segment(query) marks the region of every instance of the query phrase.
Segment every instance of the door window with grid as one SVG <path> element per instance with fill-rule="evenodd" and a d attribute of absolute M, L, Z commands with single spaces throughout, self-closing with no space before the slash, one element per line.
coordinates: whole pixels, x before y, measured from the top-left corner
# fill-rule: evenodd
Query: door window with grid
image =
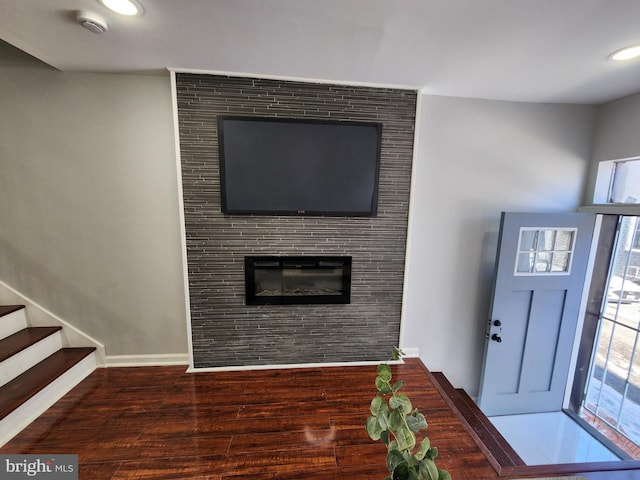
<path fill-rule="evenodd" d="M 577 228 L 561 228 L 555 229 L 524 227 L 520 229 L 515 269 L 514 275 L 569 275 Z"/>

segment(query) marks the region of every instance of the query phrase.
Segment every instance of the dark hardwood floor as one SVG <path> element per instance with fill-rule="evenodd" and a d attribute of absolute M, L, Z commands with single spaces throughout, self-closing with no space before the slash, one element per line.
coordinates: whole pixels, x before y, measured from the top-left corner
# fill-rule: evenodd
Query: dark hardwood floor
<path fill-rule="evenodd" d="M 100 368 L 1 449 L 0 453 L 36 453 L 79 454 L 80 479 L 234 479 L 382 480 L 386 477 L 385 446 L 369 439 L 364 428 L 370 401 L 375 393 L 375 366 L 194 373 L 184 373 L 185 367 Z M 426 416 L 430 426 L 425 433 L 439 450 L 438 465 L 450 471 L 454 480 L 497 479 L 499 475 L 468 432 L 420 361 L 409 358 L 405 364 L 393 366 L 394 380 L 406 380 L 405 392 Z M 602 471 L 589 479 L 637 478 L 634 472 L 619 472 L 615 476 L 603 476 Z"/>

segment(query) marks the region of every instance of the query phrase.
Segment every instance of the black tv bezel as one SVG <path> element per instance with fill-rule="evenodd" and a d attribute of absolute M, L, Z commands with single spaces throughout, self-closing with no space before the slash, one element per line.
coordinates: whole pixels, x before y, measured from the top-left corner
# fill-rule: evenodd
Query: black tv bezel
<path fill-rule="evenodd" d="M 381 160 L 383 123 L 371 121 L 358 121 L 334 119 L 319 119 L 284 117 L 273 117 L 238 115 L 217 115 L 218 156 L 220 177 L 220 189 L 221 213 L 228 215 L 274 215 L 297 216 L 326 216 L 349 217 L 373 217 L 377 216 L 380 168 Z M 311 211 L 305 210 L 260 210 L 228 209 L 226 198 L 227 188 L 226 181 L 223 126 L 224 120 L 239 120 L 286 123 L 303 123 L 310 124 L 359 126 L 376 127 L 377 134 L 375 176 L 371 204 L 371 208 L 366 211 L 325 211 L 315 210 Z"/>

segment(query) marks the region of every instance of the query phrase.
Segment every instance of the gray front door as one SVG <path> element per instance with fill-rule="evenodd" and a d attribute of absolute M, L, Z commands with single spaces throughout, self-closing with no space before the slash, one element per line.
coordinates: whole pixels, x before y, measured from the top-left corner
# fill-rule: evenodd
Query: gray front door
<path fill-rule="evenodd" d="M 562 405 L 587 269 L 596 215 L 583 213 L 502 213 L 493 298 L 486 334 L 484 361 L 478 403 L 487 416 L 498 415 L 558 411 Z"/>

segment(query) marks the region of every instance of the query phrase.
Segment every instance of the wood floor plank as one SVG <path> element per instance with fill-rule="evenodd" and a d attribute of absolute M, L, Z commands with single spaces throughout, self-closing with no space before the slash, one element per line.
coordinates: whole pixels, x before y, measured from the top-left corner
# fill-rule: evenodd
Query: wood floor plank
<path fill-rule="evenodd" d="M 120 462 L 94 463 L 79 463 L 79 479 L 111 479 L 120 467 Z"/>
<path fill-rule="evenodd" d="M 280 417 L 249 419 L 230 419 L 211 418 L 203 421 L 168 423 L 159 422 L 148 426 L 144 429 L 144 435 L 153 435 L 161 437 L 170 437 L 184 435 L 228 435 L 232 434 L 241 435 L 255 433 L 298 431 L 306 427 L 314 429 L 329 428 L 329 417 L 324 415 Z"/>
<path fill-rule="evenodd" d="M 323 400 L 310 401 L 302 400 L 295 400 L 281 403 L 273 402 L 262 402 L 258 404 L 246 404 L 241 406 L 238 413 L 239 418 L 285 417 L 289 416 L 327 414 L 334 412 L 336 407 L 332 404 Z"/>
<path fill-rule="evenodd" d="M 295 403 L 299 402 L 322 401 L 326 399 L 325 393 L 320 389 L 300 389 L 296 388 L 294 392 L 288 391 L 285 387 L 281 390 L 273 390 L 268 392 L 264 392 L 249 394 L 244 393 L 234 399 L 235 401 L 243 405 L 260 404 L 275 404 L 285 402 Z"/>
<path fill-rule="evenodd" d="M 336 445 L 336 430 L 330 428 L 322 430 L 318 429 L 316 430 L 308 429 L 299 431 L 285 432 L 274 432 L 258 434 L 237 435 L 233 437 L 229 450 L 231 454 L 273 451 L 274 450 L 280 450 L 294 444 L 300 448 L 320 448 L 329 446 L 332 447 Z"/>
<path fill-rule="evenodd" d="M 231 437 L 184 437 L 159 439 L 155 438 L 149 438 L 135 434 L 129 436 L 124 432 L 119 435 L 108 438 L 96 437 L 95 430 L 92 438 L 87 435 L 78 436 L 76 431 L 72 439 L 64 442 L 66 450 L 78 455 L 81 463 L 106 463 L 116 459 L 121 462 L 152 458 L 188 457 L 213 454 L 227 455 Z M 59 438 L 55 442 L 53 437 L 49 437 L 46 441 L 24 448 L 20 453 L 60 453 L 59 449 L 62 442 Z"/>
<path fill-rule="evenodd" d="M 205 476 L 232 474 L 234 477 L 240 475 L 277 474 L 278 476 L 283 472 L 297 472 L 312 471 L 336 466 L 333 448 L 299 448 L 293 449 L 265 452 L 260 455 L 233 455 L 221 456 L 217 455 L 171 458 L 161 463 L 156 460 L 147 460 L 124 462 L 114 477 L 113 480 L 130 479 L 165 479 L 190 478 L 208 478 Z"/>
<path fill-rule="evenodd" d="M 122 462 L 116 472 L 112 475 L 111 480 L 185 480 L 189 479 L 206 480 L 220 480 L 225 469 L 224 457 L 210 456 L 197 457 L 193 456 L 186 458 L 171 458 L 167 459 L 163 462 L 156 460 L 145 460 Z"/>
<path fill-rule="evenodd" d="M 375 367 L 332 367 L 324 368 L 186 373 L 184 367 L 161 367 L 112 368 L 98 369 L 1 449 L 0 453 L 74 453 L 79 455 L 80 480 L 169 480 L 173 479 L 230 480 L 383 480 L 388 474 L 385 466 L 386 448 L 379 442 L 371 442 L 364 427 L 371 399 L 375 396 Z M 500 478 L 485 455 L 432 382 L 432 377 L 419 360 L 409 359 L 402 365 L 392 365 L 393 379 L 408 381 L 403 390 L 426 416 L 430 427 L 417 437 L 427 434 L 439 450 L 438 465 L 449 470 L 454 480 L 496 480 Z M 600 471 L 588 479 L 627 480 L 632 477 L 610 475 L 604 478 Z"/>

